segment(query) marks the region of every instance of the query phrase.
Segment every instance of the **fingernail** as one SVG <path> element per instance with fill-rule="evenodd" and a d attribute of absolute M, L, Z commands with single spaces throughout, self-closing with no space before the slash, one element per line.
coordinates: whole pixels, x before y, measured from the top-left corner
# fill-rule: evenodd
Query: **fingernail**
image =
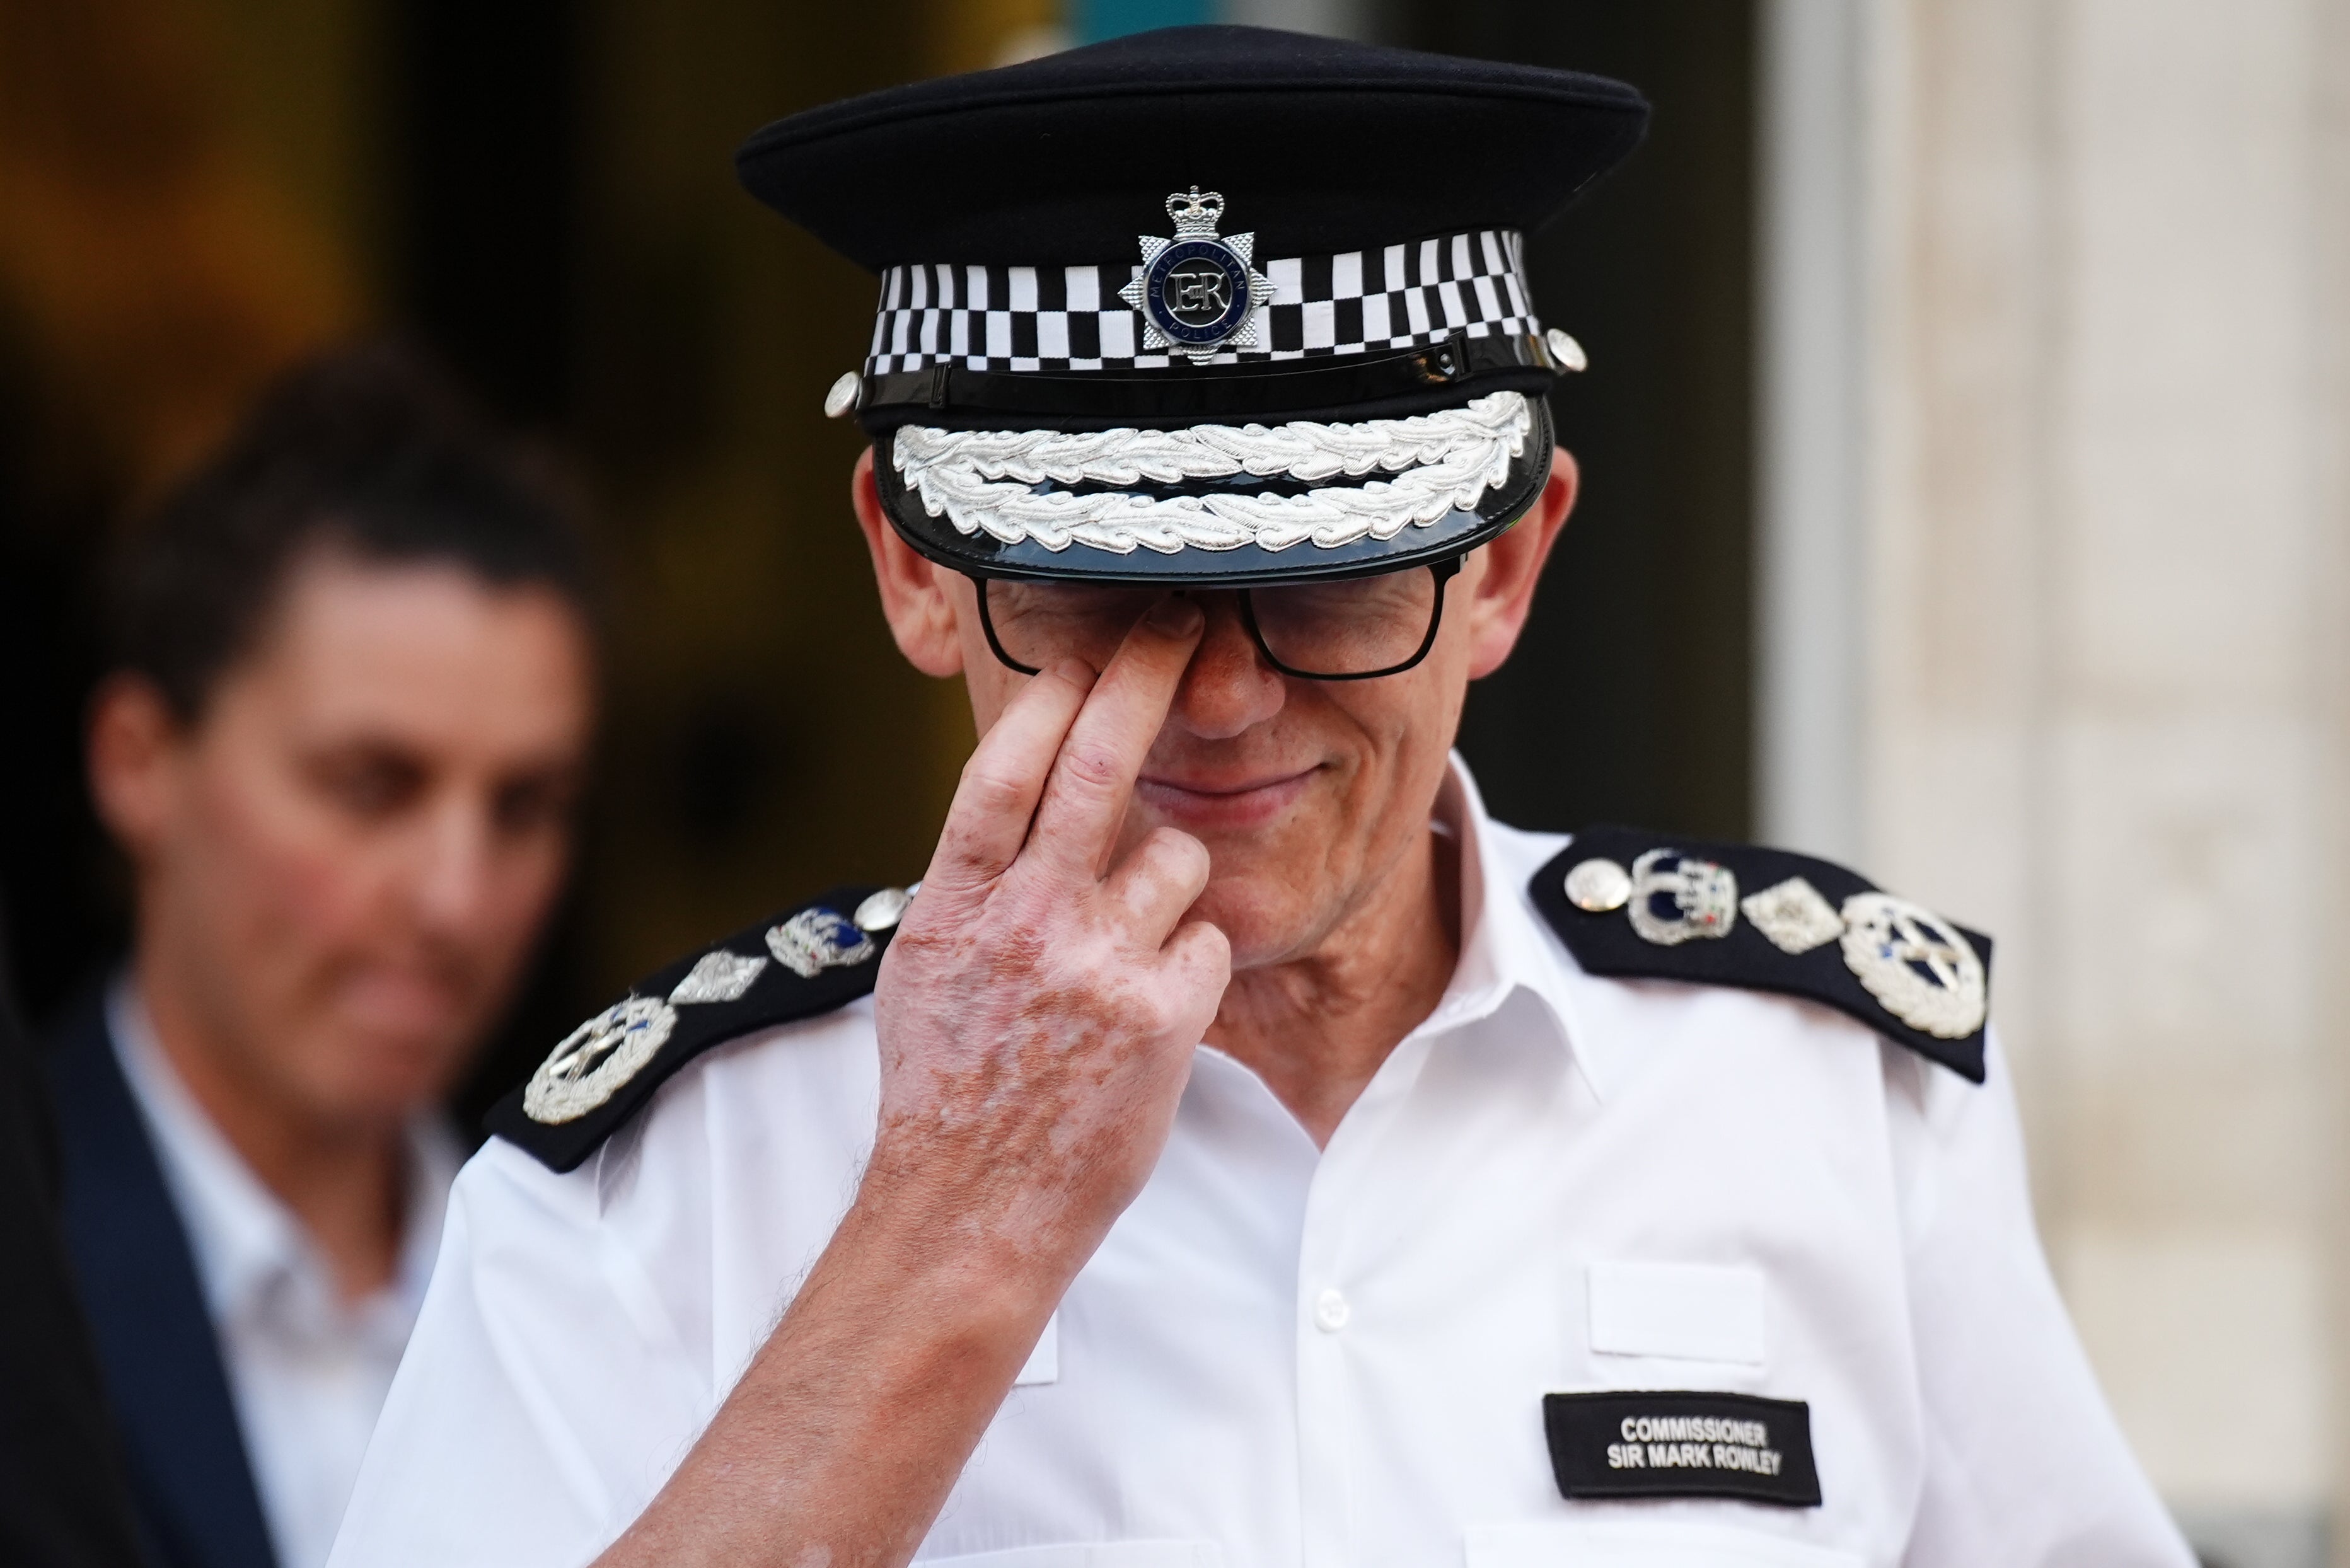
<path fill-rule="evenodd" d="M 1201 611 L 1196 603 L 1185 597 L 1170 596 L 1154 606 L 1146 618 L 1149 625 L 1155 630 L 1170 636 L 1187 636 L 1195 631 L 1201 620 Z"/>

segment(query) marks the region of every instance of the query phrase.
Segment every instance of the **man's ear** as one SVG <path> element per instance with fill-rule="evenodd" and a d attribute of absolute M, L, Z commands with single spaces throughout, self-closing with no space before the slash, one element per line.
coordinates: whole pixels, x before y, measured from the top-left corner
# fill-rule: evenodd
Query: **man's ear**
<path fill-rule="evenodd" d="M 871 557 L 883 612 L 902 655 L 920 671 L 940 679 L 955 675 L 963 670 L 963 650 L 953 607 L 939 578 L 939 568 L 906 544 L 884 513 L 873 471 L 873 450 L 869 445 L 858 459 L 852 474 L 852 504 Z"/>
<path fill-rule="evenodd" d="M 145 864 L 163 837 L 174 808 L 179 763 L 188 737 L 154 683 L 135 674 L 118 673 L 100 683 L 90 702 L 86 737 L 86 763 L 98 815 L 134 866 Z"/>
<path fill-rule="evenodd" d="M 1531 610 L 1534 596 L 1545 563 L 1572 511 L 1578 491 L 1579 471 L 1573 456 L 1563 448 L 1555 448 L 1551 472 L 1541 497 L 1516 524 L 1476 552 L 1482 560 L 1479 570 L 1466 577 L 1471 598 L 1462 607 L 1471 618 L 1471 678 L 1482 678 L 1499 668 L 1511 653 Z"/>

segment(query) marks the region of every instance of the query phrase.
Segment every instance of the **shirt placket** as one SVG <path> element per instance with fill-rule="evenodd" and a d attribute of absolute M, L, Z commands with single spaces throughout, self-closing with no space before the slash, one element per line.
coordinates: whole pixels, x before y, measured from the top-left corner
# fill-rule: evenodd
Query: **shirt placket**
<path fill-rule="evenodd" d="M 1361 1379 L 1372 1373 L 1357 1347 L 1363 1328 L 1378 1312 L 1376 1282 L 1351 1276 L 1348 1235 L 1364 1198 L 1371 1162 L 1393 1143 L 1429 1045 L 1428 1038 L 1416 1034 L 1400 1044 L 1352 1107 L 1322 1155 L 1308 1190 L 1300 1241 L 1295 1304 L 1300 1541 L 1303 1568 L 1357 1568 L 1364 1560 L 1354 1499 L 1361 1480 L 1354 1472 L 1353 1419 Z"/>

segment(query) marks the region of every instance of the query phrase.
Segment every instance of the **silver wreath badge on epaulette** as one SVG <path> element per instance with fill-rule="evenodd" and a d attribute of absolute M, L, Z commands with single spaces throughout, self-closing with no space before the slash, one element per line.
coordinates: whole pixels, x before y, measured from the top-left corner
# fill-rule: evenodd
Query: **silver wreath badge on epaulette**
<path fill-rule="evenodd" d="M 1842 951 L 1848 969 L 1887 1011 L 1909 1026 L 1940 1039 L 1962 1039 L 1981 1027 L 1987 1015 L 1987 977 L 1980 958 L 1959 929 L 1919 905 L 1883 893 L 1863 893 L 1847 898 L 1842 908 Z"/>
<path fill-rule="evenodd" d="M 588 1020 L 563 1040 L 536 1071 L 525 1091 L 524 1110 L 532 1120 L 549 1126 L 573 1121 L 603 1105 L 652 1059 L 673 1031 L 679 1015 L 670 1002 L 658 998 L 630 997 Z"/>

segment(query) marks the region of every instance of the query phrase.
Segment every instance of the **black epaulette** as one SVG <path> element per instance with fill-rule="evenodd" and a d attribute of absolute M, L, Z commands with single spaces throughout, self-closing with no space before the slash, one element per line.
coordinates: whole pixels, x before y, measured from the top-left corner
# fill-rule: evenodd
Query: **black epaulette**
<path fill-rule="evenodd" d="M 1586 972 L 1618 978 L 1660 979 L 1729 985 L 1799 996 L 1835 1008 L 1894 1041 L 1980 1084 L 1984 1078 L 1991 940 L 1827 861 L 1772 848 L 1704 842 L 1607 826 L 1584 831 L 1534 877 L 1530 891 L 1537 906 Z"/>
<path fill-rule="evenodd" d="M 619 1002 L 587 1021 L 558 1044 L 528 1081 L 497 1102 L 484 1120 L 489 1132 L 519 1146 L 557 1173 L 576 1168 L 646 1104 L 666 1080 L 705 1051 L 749 1033 L 830 1012 L 872 992 L 882 953 L 910 898 L 902 888 L 848 888 L 768 920 L 653 973 Z"/>

